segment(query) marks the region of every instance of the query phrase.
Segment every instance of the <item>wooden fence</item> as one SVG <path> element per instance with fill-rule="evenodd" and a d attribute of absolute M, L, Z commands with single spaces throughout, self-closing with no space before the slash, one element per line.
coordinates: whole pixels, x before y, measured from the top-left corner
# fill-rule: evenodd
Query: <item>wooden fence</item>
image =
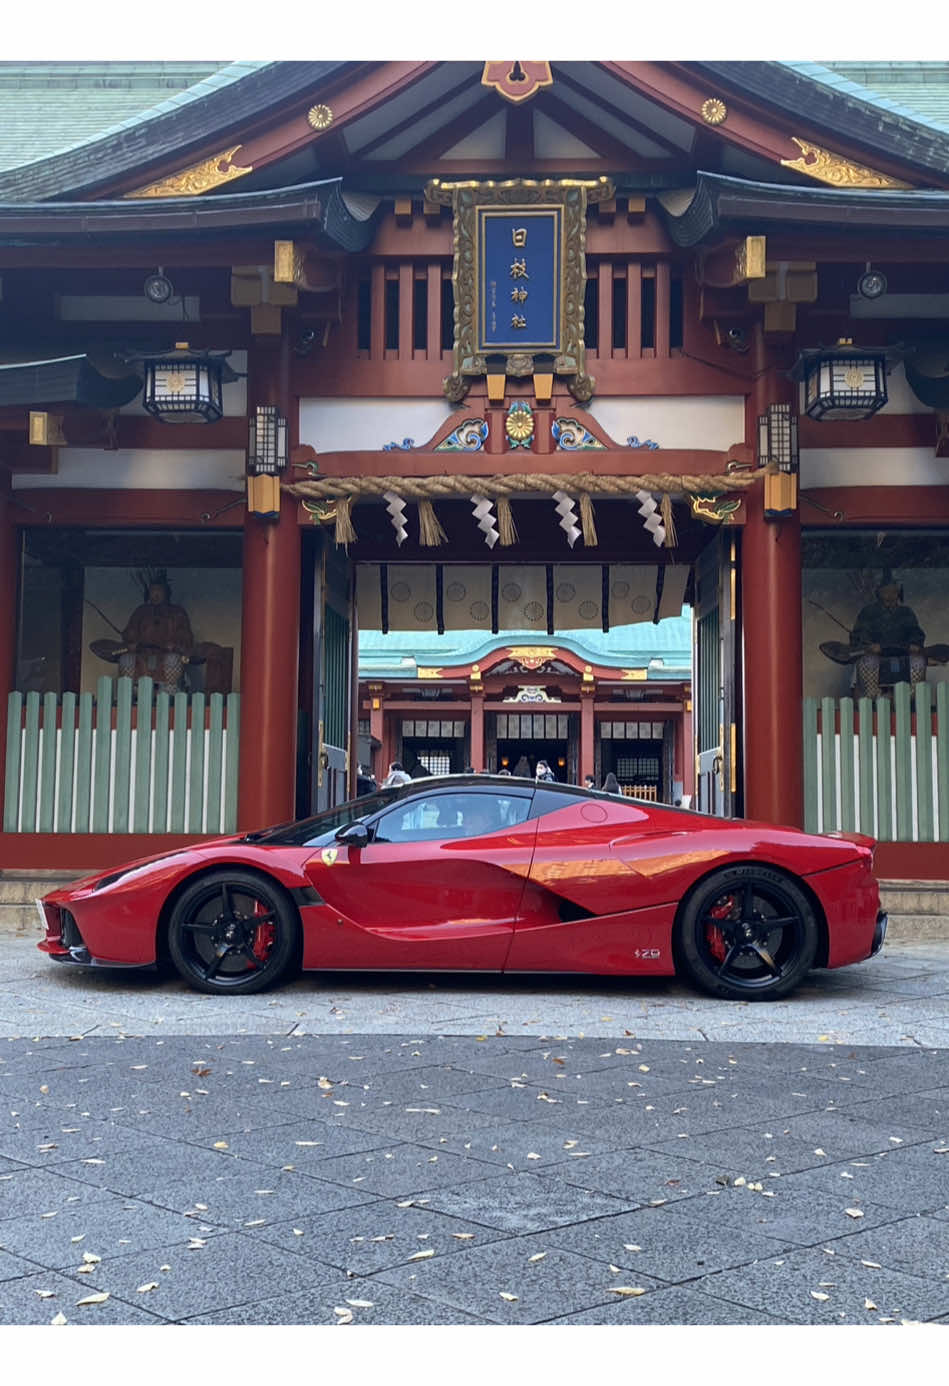
<path fill-rule="evenodd" d="M 885 841 L 949 841 L 949 682 L 933 685 L 900 683 L 893 688 L 892 697 L 804 699 L 803 716 L 805 825 L 810 831 L 860 831 Z"/>
<path fill-rule="evenodd" d="M 153 679 L 138 679 L 134 704 L 131 678 L 99 678 L 96 693 L 10 693 L 8 703 L 4 822 L 4 832 L 149 833 L 212 833 L 233 831 L 236 827 L 240 698 L 237 694 L 154 693 Z"/>

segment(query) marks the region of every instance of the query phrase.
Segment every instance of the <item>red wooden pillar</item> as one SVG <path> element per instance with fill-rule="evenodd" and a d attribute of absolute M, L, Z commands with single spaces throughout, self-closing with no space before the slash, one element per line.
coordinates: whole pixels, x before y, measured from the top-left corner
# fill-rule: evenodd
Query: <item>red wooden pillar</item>
<path fill-rule="evenodd" d="M 803 825 L 802 693 L 803 675 L 801 595 L 801 528 L 799 511 L 783 521 L 765 521 L 762 486 L 757 485 L 748 492 L 746 523 L 741 543 L 744 720 L 745 816 L 799 826 Z M 754 341 L 756 382 L 746 413 L 746 441 L 756 445 L 756 420 L 771 402 L 791 402 L 796 409 L 795 387 L 786 379 L 787 364 L 765 340 L 759 325 Z"/>
<path fill-rule="evenodd" d="M 301 543 L 297 500 L 283 494 L 278 522 L 267 522 L 246 511 L 244 530 L 241 665 L 241 714 L 238 813 L 238 827 L 244 829 L 292 819 L 295 810 L 301 561 Z M 287 417 L 290 444 L 294 441 L 296 417 L 289 393 L 289 343 L 283 338 L 272 341 L 256 339 L 249 355 L 248 411 L 260 404 L 276 404 Z"/>
<path fill-rule="evenodd" d="M 692 699 L 690 695 L 685 701 L 681 718 L 678 725 L 682 744 L 682 786 L 683 798 L 687 795 L 693 798 L 695 791 L 695 759 L 693 733 Z"/>
<path fill-rule="evenodd" d="M 384 708 L 383 703 L 384 685 L 379 683 L 368 684 L 370 719 L 370 738 L 379 742 L 379 747 L 371 752 L 369 768 L 379 784 L 388 772 L 388 763 L 383 764 L 386 751 L 384 724 Z"/>
<path fill-rule="evenodd" d="M 579 784 L 583 784 L 585 775 L 594 776 L 595 758 L 594 735 L 595 730 L 594 707 L 594 685 L 587 686 L 581 688 L 580 729 Z"/>
<path fill-rule="evenodd" d="M 484 730 L 484 694 L 483 685 L 471 683 L 470 688 L 471 709 L 470 762 L 476 772 L 484 770 L 485 749 Z"/>
<path fill-rule="evenodd" d="M 13 519 L 9 474 L 5 474 L 0 485 L 0 764 L 5 762 L 8 705 L 8 695 L 15 687 L 18 576 L 17 533 Z M 4 778 L 0 774 L 0 824 L 2 820 Z"/>

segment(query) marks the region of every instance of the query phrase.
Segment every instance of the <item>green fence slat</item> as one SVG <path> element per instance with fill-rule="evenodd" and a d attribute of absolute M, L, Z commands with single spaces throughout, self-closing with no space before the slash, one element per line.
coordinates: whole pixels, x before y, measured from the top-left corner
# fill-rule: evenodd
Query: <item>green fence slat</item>
<path fill-rule="evenodd" d="M 892 799 L 892 760 L 891 753 L 892 731 L 891 725 L 892 707 L 889 698 L 879 696 L 876 700 L 877 732 L 877 788 L 878 828 L 876 836 L 883 841 L 894 841 Z"/>
<path fill-rule="evenodd" d="M 112 768 L 112 704 L 113 682 L 107 675 L 97 679 L 94 743 L 94 777 L 92 823 L 92 832 L 106 834 L 109 830 L 109 814 Z"/>
<path fill-rule="evenodd" d="M 225 784 L 224 831 L 229 833 L 235 831 L 237 823 L 240 715 L 240 695 L 233 693 L 227 695 L 225 744 L 226 750 Z"/>
<path fill-rule="evenodd" d="M 933 785 L 932 780 L 932 723 L 931 690 L 927 683 L 921 682 L 915 686 L 916 732 L 917 840 L 928 842 L 934 841 Z"/>
<path fill-rule="evenodd" d="M 44 833 L 53 832 L 55 817 L 55 786 L 56 780 L 58 699 L 55 692 L 47 692 L 43 697 L 42 707 L 43 711 L 40 733 L 40 756 L 38 830 Z"/>
<path fill-rule="evenodd" d="M 21 831 L 34 832 L 36 827 L 39 755 L 39 722 L 40 696 L 38 692 L 32 691 L 26 695 L 26 710 L 22 778 L 23 785 L 21 819 Z"/>
<path fill-rule="evenodd" d="M 805 817 L 805 826 L 808 831 L 817 832 L 819 824 L 818 777 L 817 701 L 813 698 L 805 698 L 803 706 L 804 803 Z"/>
<path fill-rule="evenodd" d="M 152 832 L 163 833 L 167 831 L 168 805 L 168 776 L 170 743 L 169 726 L 170 698 L 168 692 L 160 691 L 155 700 L 155 712 L 154 716 L 155 728 L 153 786 L 152 802 L 153 806 L 153 819 Z"/>
<path fill-rule="evenodd" d="M 913 839 L 912 760 L 911 703 L 911 689 L 909 683 L 899 683 L 893 687 L 893 698 L 895 718 L 895 761 L 896 815 L 896 841 L 909 841 Z"/>
<path fill-rule="evenodd" d="M 844 697 L 839 700 L 840 732 L 840 749 L 841 807 L 840 826 L 845 831 L 855 831 L 856 821 L 854 753 L 854 706 L 852 698 Z"/>
<path fill-rule="evenodd" d="M 185 830 L 188 738 L 188 695 L 182 691 L 174 694 L 174 722 L 172 734 L 172 772 L 170 832 L 181 833 Z"/>
<path fill-rule="evenodd" d="M 188 831 L 200 833 L 203 829 L 205 791 L 204 780 L 205 748 L 205 696 L 203 692 L 197 692 L 191 695 L 191 733 L 190 740 L 191 754 L 190 758 Z"/>
<path fill-rule="evenodd" d="M 829 697 L 821 698 L 821 758 L 822 780 L 821 791 L 822 813 L 822 832 L 828 832 L 839 828 L 837 813 L 836 788 L 836 742 L 835 735 L 836 713 L 836 700 Z"/>
<path fill-rule="evenodd" d="M 83 692 L 79 698 L 79 715 L 75 773 L 76 787 L 76 818 L 75 831 L 82 833 L 89 831 L 90 821 L 90 804 L 92 784 L 93 718 L 93 695 L 89 692 Z"/>
<path fill-rule="evenodd" d="M 134 799 L 132 810 L 132 832 L 147 833 L 149 829 L 150 784 L 152 757 L 152 708 L 153 680 L 149 677 L 142 677 L 137 681 L 136 697 L 135 774 Z"/>
<path fill-rule="evenodd" d="M 55 831 L 65 833 L 71 832 L 75 761 L 76 709 L 76 695 L 73 691 L 62 694 L 59 780 L 56 813 Z"/>
<path fill-rule="evenodd" d="M 216 833 L 221 831 L 221 781 L 222 783 L 224 701 L 223 694 L 214 693 L 209 696 L 209 723 L 207 765 L 207 832 Z"/>
<path fill-rule="evenodd" d="M 870 698 L 861 698 L 858 703 L 858 760 L 860 784 L 859 789 L 859 810 L 858 831 L 875 836 L 874 807 L 875 800 L 873 778 L 873 704 Z"/>
<path fill-rule="evenodd" d="M 14 690 L 8 696 L 4 783 L 4 832 L 16 832 L 19 827 L 19 812 L 23 694 Z"/>
<path fill-rule="evenodd" d="M 129 832 L 130 822 L 132 709 L 132 678 L 122 677 L 117 680 L 115 753 L 113 779 L 114 790 L 113 831 L 117 833 Z"/>
<path fill-rule="evenodd" d="M 949 683 L 942 681 L 936 685 L 937 743 L 937 788 L 938 810 L 938 840 L 949 841 Z"/>

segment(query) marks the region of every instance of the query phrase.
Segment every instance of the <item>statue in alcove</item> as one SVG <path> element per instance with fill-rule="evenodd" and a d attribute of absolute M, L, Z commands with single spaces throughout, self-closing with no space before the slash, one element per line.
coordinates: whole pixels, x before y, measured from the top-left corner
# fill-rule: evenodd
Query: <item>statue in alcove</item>
<path fill-rule="evenodd" d="M 903 587 L 886 568 L 873 592 L 873 599 L 859 610 L 847 643 L 831 641 L 820 644 L 822 654 L 838 663 L 854 665 L 856 686 L 861 697 L 875 698 L 898 682 L 908 682 L 914 687 L 925 680 L 928 663 L 949 663 L 949 645 L 925 646 L 925 634 L 913 609 L 904 603 Z"/>
<path fill-rule="evenodd" d="M 190 621 L 184 608 L 173 603 L 170 584 L 164 568 L 135 573 L 135 580 L 142 584 L 144 600 L 132 613 L 122 633 L 124 648 L 117 651 L 119 677 L 153 677 L 161 691 L 172 694 L 179 690 L 183 674 L 194 644 Z"/>

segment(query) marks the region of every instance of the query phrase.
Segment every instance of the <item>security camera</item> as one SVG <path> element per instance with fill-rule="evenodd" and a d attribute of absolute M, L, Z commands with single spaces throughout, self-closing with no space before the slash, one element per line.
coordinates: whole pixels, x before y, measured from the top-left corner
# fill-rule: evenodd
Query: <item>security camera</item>
<path fill-rule="evenodd" d="M 729 345 L 737 349 L 742 347 L 745 344 L 747 335 L 745 329 L 740 327 L 732 327 L 727 330 L 726 339 Z"/>

